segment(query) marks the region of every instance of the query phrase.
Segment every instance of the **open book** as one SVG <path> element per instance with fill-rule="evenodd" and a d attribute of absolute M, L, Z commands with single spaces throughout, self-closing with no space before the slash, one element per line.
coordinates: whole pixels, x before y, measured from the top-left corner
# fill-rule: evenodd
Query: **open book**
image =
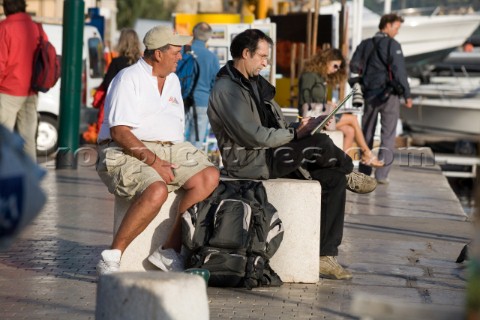
<path fill-rule="evenodd" d="M 328 122 L 340 109 L 357 90 L 354 87 L 344 98 L 325 118 L 320 124 L 319 124 L 311 131 L 311 135 L 313 135 L 319 130 L 326 126 Z"/>

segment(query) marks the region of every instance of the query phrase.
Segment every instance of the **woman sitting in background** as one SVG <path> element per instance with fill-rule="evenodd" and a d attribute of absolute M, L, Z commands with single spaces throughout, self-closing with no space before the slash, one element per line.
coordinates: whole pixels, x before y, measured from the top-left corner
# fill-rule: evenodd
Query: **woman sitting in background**
<path fill-rule="evenodd" d="M 299 110 L 301 115 L 305 117 L 313 115 L 312 104 L 316 103 L 323 105 L 323 111 L 327 110 L 327 105 L 332 105 L 331 101 L 327 101 L 327 85 L 333 88 L 337 86 L 347 78 L 346 65 L 345 60 L 340 50 L 336 49 L 325 49 L 313 56 L 310 60 L 306 62 L 304 69 L 299 79 Z M 366 165 L 374 167 L 380 167 L 384 165 L 383 161 L 379 161 L 373 153 L 368 147 L 356 116 L 350 113 L 345 113 L 341 114 L 336 114 L 336 129 L 342 131 L 344 135 L 344 142 L 343 147 L 346 152 L 353 146 L 354 140 L 362 151 L 361 162 Z"/>

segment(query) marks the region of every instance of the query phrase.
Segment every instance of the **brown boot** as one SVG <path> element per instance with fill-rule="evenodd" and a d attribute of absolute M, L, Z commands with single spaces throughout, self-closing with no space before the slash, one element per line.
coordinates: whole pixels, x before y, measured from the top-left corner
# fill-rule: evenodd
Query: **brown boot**
<path fill-rule="evenodd" d="M 319 269 L 320 277 L 325 278 L 337 280 L 348 280 L 352 278 L 352 274 L 341 266 L 337 261 L 334 256 L 320 256 L 320 262 Z"/>

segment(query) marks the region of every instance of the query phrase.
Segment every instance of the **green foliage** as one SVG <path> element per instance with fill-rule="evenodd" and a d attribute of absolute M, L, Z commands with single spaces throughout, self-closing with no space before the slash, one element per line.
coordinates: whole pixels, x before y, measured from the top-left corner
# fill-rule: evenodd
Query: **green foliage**
<path fill-rule="evenodd" d="M 119 29 L 127 27 L 133 27 L 135 22 L 139 16 L 142 8 L 146 0 L 117 0 L 117 24 Z"/>
<path fill-rule="evenodd" d="M 162 0 L 149 0 L 148 8 L 145 8 L 142 13 L 141 18 L 159 20 L 172 20 L 172 13 L 175 8 L 176 3 Z"/>
<path fill-rule="evenodd" d="M 174 9 L 176 7 L 177 1 L 159 0 L 117 0 L 117 20 L 118 28 L 133 27 L 137 19 L 141 18 L 159 20 L 171 20 L 171 16 Z"/>

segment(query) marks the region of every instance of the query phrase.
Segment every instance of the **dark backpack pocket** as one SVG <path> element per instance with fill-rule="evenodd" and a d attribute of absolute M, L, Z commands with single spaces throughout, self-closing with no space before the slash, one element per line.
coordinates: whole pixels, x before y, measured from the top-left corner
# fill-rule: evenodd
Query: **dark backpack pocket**
<path fill-rule="evenodd" d="M 241 200 L 227 199 L 221 201 L 214 215 L 214 223 L 213 234 L 208 244 L 213 247 L 229 249 L 237 249 L 246 248 L 248 244 L 248 233 L 252 211 L 250 206 Z"/>
<path fill-rule="evenodd" d="M 215 250 L 208 248 L 206 248 L 200 252 L 201 258 L 200 268 L 208 269 L 210 273 L 209 286 L 222 287 L 236 287 L 240 285 L 245 274 L 247 259 L 245 255 Z"/>

